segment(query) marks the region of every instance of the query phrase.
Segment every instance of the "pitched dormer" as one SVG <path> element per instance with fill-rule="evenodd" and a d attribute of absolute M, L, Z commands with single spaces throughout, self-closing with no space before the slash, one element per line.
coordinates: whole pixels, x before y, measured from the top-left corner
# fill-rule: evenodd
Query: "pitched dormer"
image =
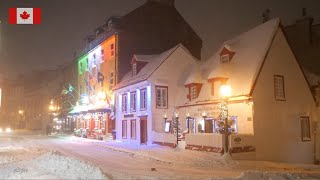
<path fill-rule="evenodd" d="M 225 45 L 222 49 L 220 53 L 220 63 L 222 64 L 229 63 L 235 54 L 235 52 L 231 51 L 231 47 L 227 45 Z"/>
<path fill-rule="evenodd" d="M 144 58 L 148 56 L 146 55 L 134 55 L 131 61 L 131 65 L 132 75 L 133 76 L 137 75 L 140 71 L 149 61 L 149 59 L 146 59 Z"/>
<path fill-rule="evenodd" d="M 214 78 L 208 79 L 208 82 L 211 83 L 211 95 L 214 96 L 216 96 L 214 95 L 218 93 L 216 92 L 220 92 L 218 90 L 220 89 L 221 85 L 225 85 L 227 80 L 228 80 L 228 78 L 222 77 L 216 77 Z"/>
<path fill-rule="evenodd" d="M 186 84 L 185 87 L 188 88 L 188 92 L 187 97 L 190 101 L 196 99 L 199 95 L 203 84 L 201 83 L 189 83 L 191 84 Z"/>
<path fill-rule="evenodd" d="M 187 98 L 190 102 L 191 101 L 195 99 L 198 98 L 199 95 L 203 84 L 202 81 L 200 70 L 198 68 L 194 68 L 192 72 L 190 74 L 186 81 L 184 86 L 189 89 L 188 90 Z"/>

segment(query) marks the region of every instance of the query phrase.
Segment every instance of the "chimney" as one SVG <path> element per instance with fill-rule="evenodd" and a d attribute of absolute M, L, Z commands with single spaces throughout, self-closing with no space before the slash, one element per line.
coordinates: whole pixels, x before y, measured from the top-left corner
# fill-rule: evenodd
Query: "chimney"
<path fill-rule="evenodd" d="M 166 5 L 173 7 L 174 7 L 175 1 L 176 0 L 148 0 L 149 2 L 153 2 L 161 4 Z"/>

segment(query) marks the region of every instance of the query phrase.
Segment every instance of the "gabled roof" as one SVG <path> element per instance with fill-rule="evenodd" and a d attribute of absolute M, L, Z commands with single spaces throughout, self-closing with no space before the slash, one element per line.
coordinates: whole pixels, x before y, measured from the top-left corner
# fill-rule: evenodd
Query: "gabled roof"
<path fill-rule="evenodd" d="M 156 55 L 146 55 L 148 56 L 142 55 L 136 55 L 139 57 L 145 57 L 149 56 L 151 58 L 147 61 L 149 62 L 139 71 L 137 75 L 132 76 L 132 71 L 128 72 L 121 80 L 119 84 L 114 88 L 114 90 L 122 88 L 132 84 L 138 83 L 145 80 L 150 77 L 150 76 L 166 59 L 178 48 L 183 45 L 180 44 L 160 54 Z"/>
<path fill-rule="evenodd" d="M 136 53 L 133 57 L 136 61 L 143 62 L 151 62 L 153 58 L 157 56 L 158 55 L 136 55 Z"/>
<path fill-rule="evenodd" d="M 232 89 L 235 90 L 234 95 L 246 95 L 250 94 L 251 90 L 256 79 L 263 62 L 277 30 L 280 24 L 280 20 L 277 18 L 269 21 L 241 34 L 234 38 L 224 42 L 220 49 L 200 67 L 202 67 L 203 76 L 205 79 L 209 79 L 217 77 L 223 77 L 228 78 L 227 83 L 233 86 Z M 235 54 L 232 60 L 228 63 L 220 64 L 220 53 L 222 49 L 227 46 L 231 48 Z"/>

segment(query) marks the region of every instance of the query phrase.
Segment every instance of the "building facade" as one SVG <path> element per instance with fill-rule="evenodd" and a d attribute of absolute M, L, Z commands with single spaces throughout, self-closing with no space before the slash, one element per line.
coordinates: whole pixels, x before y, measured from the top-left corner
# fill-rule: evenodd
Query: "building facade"
<path fill-rule="evenodd" d="M 79 105 L 71 113 L 77 120 L 77 129 L 88 129 L 89 132 L 100 131 L 104 134 L 111 133 L 115 126 L 115 121 L 113 121 L 114 101 L 113 89 L 131 68 L 130 62 L 134 54 L 158 54 L 175 46 L 181 43 L 195 56 L 200 58 L 202 42 L 198 35 L 192 29 L 174 7 L 174 0 L 148 0 L 146 3 L 122 17 L 110 17 L 105 24 L 95 30 L 95 35 L 87 36 L 87 44 L 80 53 L 78 60 L 78 87 L 80 95 Z"/>
<path fill-rule="evenodd" d="M 183 72 L 190 71 L 191 68 L 195 66 L 198 60 L 192 56 L 186 48 L 181 44 L 160 54 L 154 55 L 134 55 L 131 64 L 132 69 L 122 80 L 116 87 L 116 126 L 117 140 L 139 144 L 144 144 L 159 143 L 155 134 L 164 132 L 165 128 L 165 122 L 162 115 L 166 114 L 169 116 L 174 113 L 174 106 L 177 100 L 176 96 L 179 90 L 177 85 L 179 85 L 185 77 Z M 174 146 L 173 141 L 169 145 Z"/>

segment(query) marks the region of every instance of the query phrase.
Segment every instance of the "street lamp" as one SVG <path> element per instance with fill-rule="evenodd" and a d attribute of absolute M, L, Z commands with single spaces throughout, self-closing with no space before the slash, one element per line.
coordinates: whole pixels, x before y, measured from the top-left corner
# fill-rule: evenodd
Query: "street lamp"
<path fill-rule="evenodd" d="M 202 128 L 205 129 L 205 123 L 207 116 L 206 112 L 204 112 L 202 113 L 203 121 L 203 127 Z M 201 128 L 201 132 L 201 134 L 203 130 Z"/>
<path fill-rule="evenodd" d="M 225 154 L 228 153 L 228 145 L 229 141 L 228 138 L 229 134 L 228 129 L 228 107 L 227 100 L 231 95 L 231 87 L 226 85 L 222 85 L 220 88 L 220 92 L 222 97 L 221 106 L 221 118 L 224 119 L 224 127 L 225 143 L 224 152 Z"/>
<path fill-rule="evenodd" d="M 165 125 L 167 121 L 167 115 L 165 113 L 163 116 L 165 121 Z"/>
<path fill-rule="evenodd" d="M 189 134 L 190 121 L 189 123 L 190 119 L 190 116 L 189 111 L 186 116 L 187 116 L 187 122 L 188 132 Z"/>

